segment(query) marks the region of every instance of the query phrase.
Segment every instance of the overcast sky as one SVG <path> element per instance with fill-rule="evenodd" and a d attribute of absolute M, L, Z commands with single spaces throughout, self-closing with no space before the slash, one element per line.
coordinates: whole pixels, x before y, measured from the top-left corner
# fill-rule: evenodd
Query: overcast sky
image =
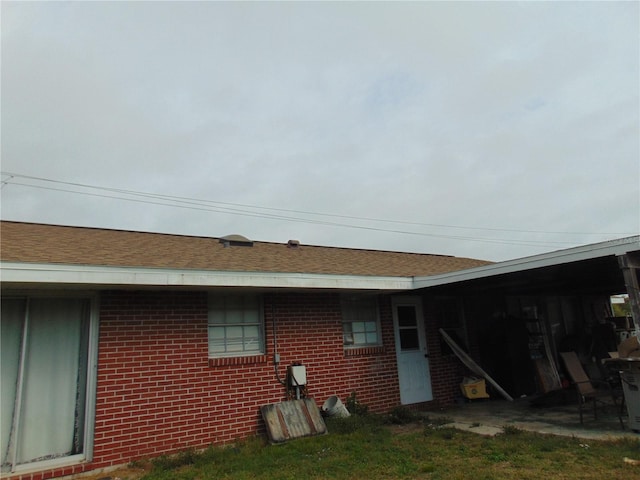
<path fill-rule="evenodd" d="M 255 240 L 389 250 L 410 251 L 502 260 L 637 234 L 640 230 L 640 26 L 639 2 L 451 2 L 397 3 L 97 2 L 1 2 L 2 30 L 2 219 L 208 236 L 238 233 Z"/>

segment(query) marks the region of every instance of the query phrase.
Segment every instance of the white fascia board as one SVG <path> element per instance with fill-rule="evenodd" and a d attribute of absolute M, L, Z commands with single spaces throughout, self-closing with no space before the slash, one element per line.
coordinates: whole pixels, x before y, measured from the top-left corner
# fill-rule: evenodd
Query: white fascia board
<path fill-rule="evenodd" d="M 414 282 L 414 288 L 418 289 L 501 275 L 586 260 L 609 256 L 617 256 L 640 250 L 640 236 L 625 238 L 571 248 L 523 258 L 511 260 L 469 269 L 431 276 L 415 277 Z"/>
<path fill-rule="evenodd" d="M 410 277 L 339 275 L 300 273 L 277 273 L 163 269 L 159 268 L 112 267 L 77 265 L 41 264 L 9 262 L 0 262 L 0 282 L 6 284 L 49 285 L 54 284 L 93 287 L 97 286 L 180 287 L 239 287 L 272 288 L 389 290 L 387 291 L 410 290 L 414 280 Z"/>

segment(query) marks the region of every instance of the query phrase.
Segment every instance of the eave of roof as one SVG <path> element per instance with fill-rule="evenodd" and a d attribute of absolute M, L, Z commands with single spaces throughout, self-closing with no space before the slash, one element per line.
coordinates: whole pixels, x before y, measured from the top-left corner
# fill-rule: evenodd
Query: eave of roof
<path fill-rule="evenodd" d="M 340 275 L 303 273 L 237 272 L 207 270 L 119 267 L 24 263 L 14 262 L 0 262 L 0 282 L 17 286 L 49 286 L 54 285 L 72 287 L 96 288 L 137 287 L 180 287 L 203 288 L 233 287 L 250 288 L 271 288 L 357 290 L 401 291 L 412 289 L 413 277 Z"/>
<path fill-rule="evenodd" d="M 565 264 L 609 256 L 619 256 L 640 250 L 640 236 L 632 236 L 593 244 L 585 245 L 497 263 L 459 271 L 429 276 L 418 276 L 414 278 L 414 288 L 418 289 L 450 284 L 519 272 L 552 266 Z"/>
<path fill-rule="evenodd" d="M 226 248 L 213 238 L 47 225 L 2 221 L 0 279 L 4 286 L 40 286 L 65 285 L 80 288 L 145 287 L 188 287 L 207 288 L 226 287 L 405 291 L 468 281 L 613 255 L 617 256 L 640 250 L 640 235 L 588 245 L 497 263 L 447 256 L 309 246 L 291 249 L 285 244 L 255 242 L 253 247 Z"/>

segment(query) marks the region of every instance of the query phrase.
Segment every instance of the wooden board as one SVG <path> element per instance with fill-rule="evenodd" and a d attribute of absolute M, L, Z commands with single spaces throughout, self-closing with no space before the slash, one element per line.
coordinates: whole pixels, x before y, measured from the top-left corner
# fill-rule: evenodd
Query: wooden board
<path fill-rule="evenodd" d="M 484 378 L 495 387 L 498 392 L 506 399 L 513 402 L 513 398 L 490 376 L 454 341 L 446 332 L 442 327 L 439 331 L 447 343 L 459 359 L 474 373 Z"/>
<path fill-rule="evenodd" d="M 558 374 L 556 370 L 547 358 L 541 358 L 534 361 L 535 368 L 537 377 L 541 391 L 545 393 L 555 390 L 560 389 L 561 387 Z"/>
<path fill-rule="evenodd" d="M 269 438 L 272 443 L 281 443 L 291 439 L 302 437 L 324 434 L 327 433 L 327 429 L 319 410 L 314 400 L 310 398 L 305 398 L 266 405 L 261 407 L 261 413 L 266 425 Z"/>

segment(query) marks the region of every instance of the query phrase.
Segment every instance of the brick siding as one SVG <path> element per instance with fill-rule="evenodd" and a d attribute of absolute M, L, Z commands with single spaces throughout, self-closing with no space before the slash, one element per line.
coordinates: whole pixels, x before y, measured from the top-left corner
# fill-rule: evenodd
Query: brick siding
<path fill-rule="evenodd" d="M 207 292 L 110 291 L 101 295 L 94 452 L 92 462 L 31 474 L 17 475 L 8 478 L 38 480 L 129 463 L 134 460 L 178 452 L 187 448 L 201 448 L 229 443 L 248 436 L 266 433 L 259 406 L 286 400 L 285 388 L 277 381 L 273 365 L 274 339 L 280 356 L 279 376 L 284 380 L 287 366 L 296 361 L 307 367 L 308 395 L 315 399 L 319 407 L 330 395 L 338 395 L 344 402 L 351 392 L 373 412 L 384 413 L 400 403 L 390 296 L 379 297 L 383 347 L 344 350 L 342 342 L 342 329 L 339 293 L 272 293 L 264 296 L 266 354 L 251 358 L 212 360 L 208 359 L 207 312 Z M 427 321 L 433 389 L 437 404 L 453 402 L 459 380 L 457 363 L 449 358 L 440 358 L 437 328 L 434 322 Z"/>

